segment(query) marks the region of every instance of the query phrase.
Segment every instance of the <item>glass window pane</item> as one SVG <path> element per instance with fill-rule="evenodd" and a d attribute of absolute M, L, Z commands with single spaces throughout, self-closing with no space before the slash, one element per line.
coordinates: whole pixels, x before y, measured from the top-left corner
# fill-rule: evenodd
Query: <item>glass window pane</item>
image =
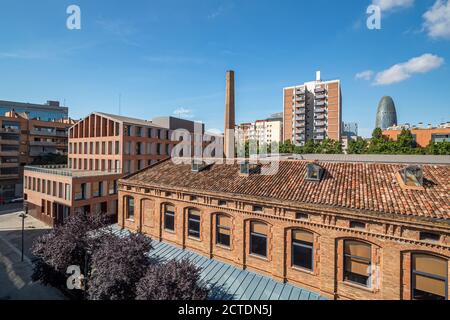
<path fill-rule="evenodd" d="M 431 278 L 429 277 L 418 275 L 414 275 L 415 290 L 421 291 L 423 293 L 418 293 L 423 295 L 427 293 L 439 296 L 445 297 L 446 293 L 446 285 L 445 281 Z"/>
<path fill-rule="evenodd" d="M 448 272 L 447 261 L 443 259 L 429 255 L 423 254 L 413 254 L 413 267 L 415 271 L 422 272 L 429 274 L 436 275 L 440 277 L 446 278 Z"/>
<path fill-rule="evenodd" d="M 267 255 L 267 240 L 266 236 L 258 235 L 256 235 L 252 233 L 250 239 L 250 253 L 266 257 Z"/>
<path fill-rule="evenodd" d="M 293 247 L 292 258 L 292 262 L 294 266 L 299 267 L 310 270 L 314 269 L 313 268 L 313 248 L 311 247 L 302 246 L 295 243 L 294 243 Z"/>
<path fill-rule="evenodd" d="M 345 254 L 359 257 L 371 260 L 371 246 L 368 244 L 356 241 L 347 240 L 346 242 L 345 240 Z"/>
<path fill-rule="evenodd" d="M 313 243 L 314 241 L 314 237 L 312 233 L 306 231 L 298 230 L 294 230 L 293 233 L 293 240 L 304 241 L 302 242 Z"/>
<path fill-rule="evenodd" d="M 263 223 L 257 222 L 252 222 L 251 225 L 251 232 L 260 233 L 258 234 L 266 235 L 267 233 L 267 225 Z"/>

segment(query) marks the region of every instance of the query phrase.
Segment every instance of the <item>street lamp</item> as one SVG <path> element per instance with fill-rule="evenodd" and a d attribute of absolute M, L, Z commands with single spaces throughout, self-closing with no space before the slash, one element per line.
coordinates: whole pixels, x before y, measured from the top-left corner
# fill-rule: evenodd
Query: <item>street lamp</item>
<path fill-rule="evenodd" d="M 28 214 L 28 204 L 26 200 L 24 200 L 23 209 L 23 213 L 22 211 L 19 215 L 20 218 L 22 218 L 22 234 L 21 239 L 22 237 L 21 248 L 21 260 L 23 263 L 24 259 L 24 221 Z"/>

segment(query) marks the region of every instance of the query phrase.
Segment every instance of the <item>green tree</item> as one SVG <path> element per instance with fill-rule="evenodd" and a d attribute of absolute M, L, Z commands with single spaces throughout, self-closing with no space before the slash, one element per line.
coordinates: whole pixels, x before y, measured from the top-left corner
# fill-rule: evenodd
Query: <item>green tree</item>
<path fill-rule="evenodd" d="M 349 143 L 347 151 L 348 154 L 363 154 L 367 153 L 368 146 L 368 142 L 367 140 L 360 137 L 359 137 L 355 140 L 353 140 L 349 141 Z"/>
<path fill-rule="evenodd" d="M 426 154 L 433 155 L 450 155 L 450 141 L 445 141 L 441 142 L 430 142 L 430 143 L 425 150 Z"/>

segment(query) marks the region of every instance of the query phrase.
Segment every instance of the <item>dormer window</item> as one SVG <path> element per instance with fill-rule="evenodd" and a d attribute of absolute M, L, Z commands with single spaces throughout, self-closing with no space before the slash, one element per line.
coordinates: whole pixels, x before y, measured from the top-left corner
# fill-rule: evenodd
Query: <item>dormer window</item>
<path fill-rule="evenodd" d="M 423 186 L 423 172 L 421 167 L 419 166 L 408 166 L 400 171 L 400 174 L 403 181 L 406 186 L 415 187 L 419 187 Z"/>
<path fill-rule="evenodd" d="M 416 165 L 412 165 L 400 170 L 397 174 L 397 179 L 401 187 L 405 189 L 419 190 L 423 190 L 423 172 L 422 167 Z"/>
<path fill-rule="evenodd" d="M 319 182 L 322 178 L 324 171 L 324 169 L 320 166 L 319 165 L 314 163 L 311 163 L 307 165 L 307 173 L 306 180 L 311 181 Z"/>

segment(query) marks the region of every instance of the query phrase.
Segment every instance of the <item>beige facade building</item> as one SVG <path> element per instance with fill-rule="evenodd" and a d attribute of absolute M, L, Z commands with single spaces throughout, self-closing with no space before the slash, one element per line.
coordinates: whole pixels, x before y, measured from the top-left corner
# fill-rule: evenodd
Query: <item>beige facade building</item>
<path fill-rule="evenodd" d="M 72 212 L 107 213 L 113 217 L 117 212 L 117 180 L 124 175 L 140 170 L 170 156 L 173 147 L 177 142 L 171 140 L 171 134 L 174 129 L 185 129 L 192 133 L 194 129 L 194 122 L 170 117 L 157 118 L 152 121 L 143 120 L 97 112 L 94 112 L 73 126 L 69 130 L 69 153 L 67 166 L 26 166 L 24 176 L 24 187 L 30 214 L 51 225 L 61 222 Z"/>
<path fill-rule="evenodd" d="M 284 112 L 283 121 L 283 140 L 290 140 L 294 145 L 302 146 L 309 140 L 313 140 L 319 142 L 326 138 L 341 141 L 342 105 L 341 85 L 340 80 L 323 81 L 320 76 L 320 70 L 316 75 L 316 80 L 296 86 L 284 88 L 283 99 Z"/>
<path fill-rule="evenodd" d="M 237 128 L 238 130 L 242 130 L 241 133 L 245 142 L 251 140 L 257 141 L 260 145 L 263 144 L 271 145 L 271 143 L 282 143 L 283 135 L 283 125 L 282 120 L 270 119 L 265 120 L 258 120 L 253 123 L 246 123 L 240 124 Z"/>

